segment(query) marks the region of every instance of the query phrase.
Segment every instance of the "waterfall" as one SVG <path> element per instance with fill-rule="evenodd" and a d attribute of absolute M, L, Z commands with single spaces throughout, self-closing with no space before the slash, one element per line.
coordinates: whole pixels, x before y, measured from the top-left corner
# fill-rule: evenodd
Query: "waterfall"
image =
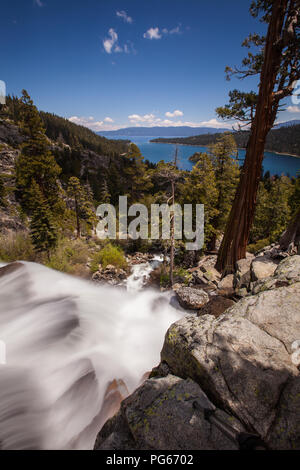
<path fill-rule="evenodd" d="M 129 292 L 135 292 L 139 291 L 143 288 L 151 273 L 155 269 L 163 262 L 163 255 L 155 255 L 151 261 L 144 263 L 139 264 L 132 266 L 132 272 L 126 281 L 126 287 Z"/>
<path fill-rule="evenodd" d="M 158 364 L 165 333 L 169 326 L 185 314 L 171 306 L 169 296 L 152 290 L 138 291 L 140 285 L 139 268 L 147 277 L 149 269 L 160 259 L 153 261 L 150 267 L 135 267 L 126 290 L 112 287 L 97 286 L 90 282 L 54 271 L 38 264 L 25 262 L 11 264 L 0 269 L 0 342 L 6 349 L 6 364 L 0 364 L 0 449 L 92 449 L 97 433 L 105 422 L 117 409 L 116 401 L 130 393 L 140 384 L 144 374 Z"/>

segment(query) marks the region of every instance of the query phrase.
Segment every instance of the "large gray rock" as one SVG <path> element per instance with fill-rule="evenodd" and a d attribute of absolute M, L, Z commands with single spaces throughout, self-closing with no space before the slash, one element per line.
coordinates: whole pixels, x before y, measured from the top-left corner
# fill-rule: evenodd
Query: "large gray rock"
<path fill-rule="evenodd" d="M 295 393 L 299 386 L 299 372 L 291 359 L 292 343 L 300 338 L 300 282 L 292 285 L 245 298 L 227 311 L 217 319 L 210 315 L 198 317 L 190 315 L 171 326 L 167 333 L 161 356 L 162 361 L 166 362 L 173 374 L 184 378 L 189 377 L 198 383 L 213 403 L 235 415 L 245 424 L 248 430 L 254 430 L 267 440 L 272 448 L 291 448 L 296 445 L 300 448 L 299 394 Z M 285 414 L 286 401 L 289 401 L 289 413 Z M 285 433 L 280 432 L 283 418 Z"/>
<path fill-rule="evenodd" d="M 267 278 L 268 277 L 273 276 L 277 267 L 277 264 L 273 262 L 273 261 L 266 257 L 259 257 L 254 259 L 251 265 L 251 279 L 252 281 L 256 281 Z"/>
<path fill-rule="evenodd" d="M 170 375 L 163 377 L 149 379 L 128 398 L 122 403 L 120 412 L 105 425 L 98 435 L 95 445 L 95 450 L 125 450 L 134 449 L 161 450 L 232 449 L 236 449 L 235 445 L 226 438 L 215 426 L 211 426 L 202 413 L 194 409 L 193 403 L 196 399 L 200 405 L 212 410 L 216 407 L 211 403 L 199 386 L 191 379 L 184 379 Z M 243 427 L 239 421 L 221 410 L 216 410 L 216 415 L 236 429 L 242 431 Z"/>
<path fill-rule="evenodd" d="M 288 257 L 281 261 L 276 270 L 273 276 L 263 279 L 257 281 L 251 284 L 251 288 L 252 294 L 257 294 L 264 291 L 286 286 L 293 284 L 300 281 L 300 258 L 299 254 L 294 256 Z"/>
<path fill-rule="evenodd" d="M 176 290 L 176 295 L 180 304 L 183 308 L 195 310 L 199 309 L 205 304 L 209 301 L 209 297 L 207 293 L 203 290 L 190 287 L 183 287 Z"/>
<path fill-rule="evenodd" d="M 236 268 L 233 283 L 235 289 L 247 288 L 250 282 L 251 275 L 250 268 L 252 260 L 253 259 L 249 257 L 247 258 L 238 260 L 236 263 Z"/>

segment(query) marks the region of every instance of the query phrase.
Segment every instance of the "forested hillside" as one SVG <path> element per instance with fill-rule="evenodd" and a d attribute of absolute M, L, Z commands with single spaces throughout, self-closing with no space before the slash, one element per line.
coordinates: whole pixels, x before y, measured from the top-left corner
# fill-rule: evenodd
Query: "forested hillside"
<path fill-rule="evenodd" d="M 300 156 L 300 125 L 292 125 L 294 126 L 281 127 L 270 131 L 266 141 L 265 150 L 275 152 Z M 215 134 L 206 134 L 184 138 L 160 138 L 152 140 L 152 142 L 167 143 L 173 143 L 185 145 L 205 146 L 216 143 L 216 141 L 220 138 L 221 134 L 219 132 Z M 233 133 L 234 138 L 238 148 L 245 148 L 249 137 L 249 131 L 239 131 Z"/>

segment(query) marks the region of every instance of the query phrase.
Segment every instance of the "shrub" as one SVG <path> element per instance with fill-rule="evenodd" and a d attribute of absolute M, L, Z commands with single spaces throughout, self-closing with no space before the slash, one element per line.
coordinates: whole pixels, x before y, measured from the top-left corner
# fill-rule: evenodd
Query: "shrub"
<path fill-rule="evenodd" d="M 98 269 L 98 265 L 101 263 L 104 269 L 108 265 L 112 265 L 118 268 L 123 268 L 123 269 L 127 268 L 127 263 L 125 258 L 124 253 L 119 247 L 115 246 L 109 243 L 107 245 L 94 255 L 91 264 L 91 271 L 95 273 Z"/>
<path fill-rule="evenodd" d="M 250 244 L 247 246 L 247 251 L 254 254 L 270 244 L 270 242 L 269 238 L 264 239 L 260 240 L 256 243 Z"/>
<path fill-rule="evenodd" d="M 77 239 L 75 240 L 69 240 L 64 238 L 59 240 L 57 248 L 53 251 L 50 257 L 50 261 L 47 262 L 46 265 L 51 268 L 59 271 L 71 274 L 76 274 L 85 271 L 85 265 L 87 264 L 89 255 L 89 250 L 88 246 L 85 241 Z M 80 265 L 82 268 L 78 269 Z"/>
<path fill-rule="evenodd" d="M 18 232 L 16 233 L 12 233 L 5 235 L 0 236 L 0 260 L 7 262 L 11 262 L 19 260 L 28 261 L 37 261 L 37 256 L 34 251 L 33 246 L 29 234 L 26 232 Z"/>

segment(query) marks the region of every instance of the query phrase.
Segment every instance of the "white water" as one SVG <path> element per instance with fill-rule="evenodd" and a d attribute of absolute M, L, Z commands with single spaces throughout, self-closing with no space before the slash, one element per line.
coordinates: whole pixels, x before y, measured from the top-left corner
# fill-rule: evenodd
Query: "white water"
<path fill-rule="evenodd" d="M 126 285 L 128 292 L 136 292 L 141 290 L 149 278 L 151 272 L 159 266 L 163 261 L 163 255 L 155 255 L 151 261 L 144 263 L 139 264 L 132 266 L 132 274 L 127 278 Z"/>
<path fill-rule="evenodd" d="M 115 379 L 123 379 L 131 393 L 138 386 L 144 373 L 158 364 L 165 333 L 170 325 L 184 314 L 170 306 L 166 295 L 147 290 L 135 293 L 108 287 L 96 286 L 89 282 L 65 275 L 33 263 L 23 263 L 22 267 L 0 278 L 0 340 L 6 343 L 6 364 L 0 366 L 0 447 L 7 449 L 67 449 L 74 448 L 87 449 L 92 448 L 98 431 L 109 416 L 108 408 L 103 407 L 105 392 L 109 383 Z M 129 291 L 133 291 L 135 280 L 130 281 Z"/>

